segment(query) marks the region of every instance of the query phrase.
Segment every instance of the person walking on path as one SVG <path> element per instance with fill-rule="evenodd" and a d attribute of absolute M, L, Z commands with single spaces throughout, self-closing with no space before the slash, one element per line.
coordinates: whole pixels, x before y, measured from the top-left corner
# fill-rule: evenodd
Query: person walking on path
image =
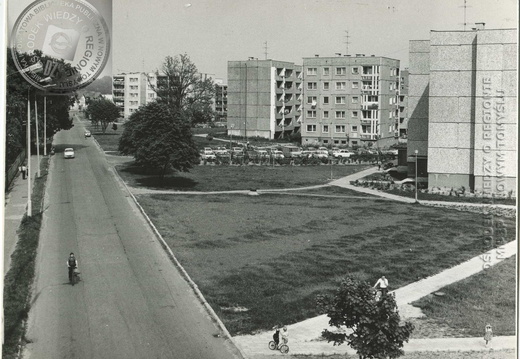
<path fill-rule="evenodd" d="M 485 333 L 484 338 L 485 342 L 485 346 L 488 347 L 488 343 L 490 343 L 492 339 L 493 335 L 492 330 L 492 326 L 489 324 L 487 324 L 485 328 Z"/>
<path fill-rule="evenodd" d="M 22 179 L 26 179 L 27 171 L 27 167 L 24 165 L 22 165 L 21 168 L 22 175 Z"/>
<path fill-rule="evenodd" d="M 378 284 L 381 291 L 381 295 L 384 296 L 388 293 L 388 281 L 383 274 L 378 280 L 374 286 L 374 288 L 377 288 Z"/>

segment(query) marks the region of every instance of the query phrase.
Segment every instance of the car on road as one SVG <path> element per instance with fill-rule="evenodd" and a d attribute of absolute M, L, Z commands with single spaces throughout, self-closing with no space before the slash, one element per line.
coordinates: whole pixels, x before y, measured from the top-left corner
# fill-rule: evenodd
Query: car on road
<path fill-rule="evenodd" d="M 341 149 L 337 151 L 332 155 L 336 158 L 350 158 L 354 153 L 346 149 Z"/>
<path fill-rule="evenodd" d="M 84 133 L 85 137 L 91 137 L 91 132 L 87 130 L 86 132 L 85 130 L 85 135 Z"/>
<path fill-rule="evenodd" d="M 70 158 L 75 158 L 75 156 L 74 149 L 72 148 L 66 148 L 64 151 L 64 157 L 65 159 Z"/>

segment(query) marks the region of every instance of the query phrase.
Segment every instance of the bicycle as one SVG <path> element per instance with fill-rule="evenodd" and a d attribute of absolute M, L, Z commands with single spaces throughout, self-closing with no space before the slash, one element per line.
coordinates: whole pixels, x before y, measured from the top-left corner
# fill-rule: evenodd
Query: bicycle
<path fill-rule="evenodd" d="M 78 269 L 76 268 L 75 267 L 72 273 L 72 277 L 70 281 L 70 282 L 72 285 L 73 286 L 80 281 L 80 273 Z"/>
<path fill-rule="evenodd" d="M 283 344 L 279 343 L 277 349 L 277 345 L 275 341 L 274 340 L 269 342 L 269 348 L 270 350 L 274 350 L 278 349 L 282 354 L 287 354 L 289 351 L 289 347 L 287 344 L 287 342 L 288 340 L 284 338 L 283 340 L 284 342 Z"/>

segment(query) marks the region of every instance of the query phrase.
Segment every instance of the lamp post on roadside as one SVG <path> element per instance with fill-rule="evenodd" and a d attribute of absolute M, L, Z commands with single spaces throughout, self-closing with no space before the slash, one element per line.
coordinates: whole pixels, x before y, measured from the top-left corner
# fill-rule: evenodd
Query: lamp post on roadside
<path fill-rule="evenodd" d="M 230 126 L 231 129 L 230 134 L 230 166 L 232 163 L 232 153 L 233 155 L 232 148 L 232 135 L 234 126 L 232 123 Z"/>
<path fill-rule="evenodd" d="M 417 166 L 418 162 L 418 151 L 417 149 L 413 152 L 415 152 L 415 203 L 418 203 L 418 170 Z"/>
<path fill-rule="evenodd" d="M 30 119 L 31 121 L 30 114 L 30 88 L 28 89 L 27 104 L 27 127 L 26 125 L 27 133 L 27 178 L 28 193 L 27 216 L 32 218 L 32 211 L 31 188 L 31 181 L 30 177 L 31 169 L 30 163 L 31 151 L 31 147 L 30 138 L 31 140 L 30 131 Z"/>

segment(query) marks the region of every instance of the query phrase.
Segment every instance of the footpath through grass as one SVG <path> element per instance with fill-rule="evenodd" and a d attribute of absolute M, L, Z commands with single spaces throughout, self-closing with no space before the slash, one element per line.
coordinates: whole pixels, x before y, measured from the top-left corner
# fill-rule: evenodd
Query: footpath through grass
<path fill-rule="evenodd" d="M 190 196 L 189 195 L 141 195 L 138 199 L 174 252 L 232 334 L 250 333 L 262 329 L 269 329 L 278 323 L 291 324 L 317 315 L 314 296 L 335 288 L 339 279 L 348 274 L 372 284 L 384 273 L 393 289 L 435 274 L 489 250 L 482 239 L 486 223 L 482 215 L 446 209 L 391 202 L 367 197 L 368 199 L 291 196 L 274 194 L 255 196 L 231 195 Z M 506 242 L 515 239 L 515 219 L 503 219 L 507 229 Z"/>
<path fill-rule="evenodd" d="M 30 304 L 31 286 L 34 280 L 35 266 L 42 216 L 40 209 L 43 203 L 49 163 L 49 157 L 42 158 L 41 177 L 35 179 L 32 195 L 32 217 L 24 216 L 18 233 L 19 237 L 15 251 L 12 255 L 11 266 L 4 279 L 4 333 L 3 358 L 18 358 L 19 345 L 24 343 L 25 328 L 25 324 L 30 308 Z"/>
<path fill-rule="evenodd" d="M 515 313 L 516 255 L 496 265 L 468 278 L 443 288 L 444 296 L 429 295 L 411 304 L 420 308 L 427 317 L 457 330 L 459 335 L 464 337 L 483 336 L 485 327 L 488 323 L 492 325 L 494 335 L 515 335 Z"/>

